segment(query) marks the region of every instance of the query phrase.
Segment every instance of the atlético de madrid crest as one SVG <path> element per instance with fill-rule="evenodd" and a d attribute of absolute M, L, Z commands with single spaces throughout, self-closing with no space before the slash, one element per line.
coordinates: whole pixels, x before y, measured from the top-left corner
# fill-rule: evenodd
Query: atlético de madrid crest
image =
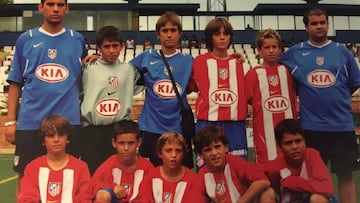
<path fill-rule="evenodd" d="M 279 82 L 278 77 L 277 75 L 270 75 L 269 77 L 268 75 L 268 80 L 270 85 L 274 86 L 278 85 Z"/>
<path fill-rule="evenodd" d="M 48 49 L 48 57 L 51 59 L 55 59 L 57 56 L 57 49 Z"/>
<path fill-rule="evenodd" d="M 316 57 L 316 64 L 320 66 L 324 64 L 324 57 Z"/>

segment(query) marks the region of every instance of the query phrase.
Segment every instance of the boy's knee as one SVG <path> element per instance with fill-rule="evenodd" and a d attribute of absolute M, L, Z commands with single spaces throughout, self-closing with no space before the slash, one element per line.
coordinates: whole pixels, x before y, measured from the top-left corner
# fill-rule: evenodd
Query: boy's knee
<path fill-rule="evenodd" d="M 99 190 L 96 194 L 95 202 L 110 203 L 112 198 L 110 193 L 108 191 L 104 190 Z"/>
<path fill-rule="evenodd" d="M 309 203 L 327 203 L 331 202 L 328 200 L 330 199 L 325 196 L 320 194 L 312 194 L 309 199 Z"/>
<path fill-rule="evenodd" d="M 276 201 L 276 194 L 275 190 L 271 187 L 269 187 L 263 191 L 259 196 L 259 197 L 258 201 L 255 202 L 259 203 L 270 203 L 274 202 L 275 203 Z"/>

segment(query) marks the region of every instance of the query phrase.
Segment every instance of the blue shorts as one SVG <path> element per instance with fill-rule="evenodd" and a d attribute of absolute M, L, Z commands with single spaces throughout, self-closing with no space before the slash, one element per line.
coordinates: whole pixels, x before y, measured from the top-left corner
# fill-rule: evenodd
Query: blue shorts
<path fill-rule="evenodd" d="M 106 187 L 105 187 L 101 189 L 107 192 L 111 195 L 111 203 L 119 203 L 119 201 L 116 196 L 114 192 L 113 193 L 113 189 Z"/>

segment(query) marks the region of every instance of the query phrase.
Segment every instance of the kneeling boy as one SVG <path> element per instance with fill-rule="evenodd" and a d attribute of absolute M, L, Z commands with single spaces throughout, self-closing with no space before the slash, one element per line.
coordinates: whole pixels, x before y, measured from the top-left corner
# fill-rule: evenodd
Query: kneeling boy
<path fill-rule="evenodd" d="M 303 135 L 303 129 L 298 121 L 291 119 L 285 119 L 278 124 L 275 129 L 275 138 L 283 154 L 275 159 L 265 164 L 265 172 L 268 176 L 275 190 L 280 194 L 281 202 L 284 203 L 300 203 L 304 202 L 309 203 L 329 203 L 334 191 L 334 187 L 330 175 L 326 166 L 320 157 L 319 152 L 311 148 L 306 148 L 305 141 Z"/>
<path fill-rule="evenodd" d="M 137 149 L 141 143 L 140 131 L 137 123 L 129 120 L 123 120 L 115 123 L 112 134 L 113 134 L 112 143 L 113 147 L 116 149 L 117 153 L 111 156 L 99 166 L 92 179 L 93 187 L 93 194 L 96 203 L 105 202 L 111 203 L 124 202 L 130 202 L 136 198 L 139 193 L 139 186 L 145 176 L 153 166 L 149 161 L 137 154 Z"/>
<path fill-rule="evenodd" d="M 195 149 L 206 162 L 206 165 L 200 169 L 199 174 L 201 182 L 205 189 L 208 197 L 215 202 L 229 202 L 233 203 L 238 202 L 250 202 L 255 200 L 259 203 L 271 203 L 275 202 L 275 193 L 270 187 L 270 182 L 257 164 L 248 162 L 244 159 L 230 154 L 227 154 L 228 148 L 227 146 L 228 142 L 221 129 L 215 126 L 206 126 L 199 131 L 195 137 L 194 140 Z"/>

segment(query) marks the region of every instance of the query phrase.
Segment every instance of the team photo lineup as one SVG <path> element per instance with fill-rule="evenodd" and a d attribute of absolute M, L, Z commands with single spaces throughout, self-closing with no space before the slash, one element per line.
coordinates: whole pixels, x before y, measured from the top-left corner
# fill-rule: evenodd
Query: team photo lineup
<path fill-rule="evenodd" d="M 213 17 L 205 26 L 201 40 L 184 35 L 181 17 L 174 11 L 165 11 L 156 19 L 154 36 L 160 43 L 156 45 L 150 38 L 146 38 L 140 53 L 135 54 L 136 42 L 133 36 L 124 37 L 124 32 L 114 25 L 105 25 L 97 29 L 92 46 L 80 32 L 66 26 L 64 19 L 71 9 L 67 0 L 38 0 L 38 9 L 43 23 L 21 33 L 17 38 L 6 78 L 7 109 L 3 129 L 6 142 L 14 146 L 13 166 L 9 165 L 18 175 L 14 200 L 18 203 L 189 203 L 357 203 L 359 185 L 354 175 L 360 168 L 359 137 L 356 133 L 351 101 L 360 86 L 360 48 L 338 42 L 329 37 L 329 12 L 319 4 L 310 5 L 304 10 L 302 21 L 308 38 L 285 47 L 280 32 L 271 28 L 258 29 L 252 48 L 256 54 L 258 64 L 248 67 L 246 53 L 234 47 L 234 39 L 238 37 L 232 24 L 225 16 Z M 138 117 L 134 118 L 134 98 L 140 94 L 144 97 Z M 251 136 L 249 136 L 249 115 L 251 119 Z M 206 50 L 195 55 L 192 50 Z M 194 101 L 189 101 L 189 95 L 195 95 Z M 127 59 L 124 54 L 133 56 Z M 8 62 L 1 59 L 2 65 Z"/>

